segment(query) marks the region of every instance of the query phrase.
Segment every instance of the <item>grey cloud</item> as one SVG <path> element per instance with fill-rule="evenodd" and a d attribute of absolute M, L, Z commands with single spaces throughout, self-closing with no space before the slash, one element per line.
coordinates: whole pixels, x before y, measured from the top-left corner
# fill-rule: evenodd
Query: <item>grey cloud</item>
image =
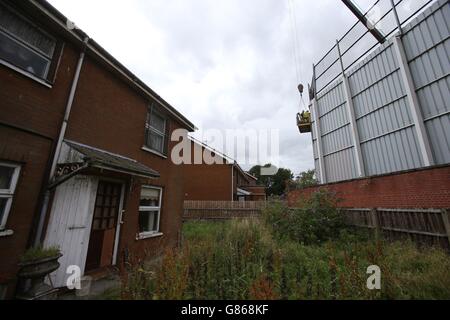
<path fill-rule="evenodd" d="M 89 29 L 84 30 L 89 34 L 100 35 L 95 39 L 139 76 L 156 91 L 203 129 L 256 128 L 280 128 L 281 163 L 296 173 L 314 167 L 310 135 L 300 135 L 295 124 L 295 116 L 299 110 L 299 98 L 296 88 L 298 84 L 293 57 L 291 27 L 288 8 L 288 0 L 248 0 L 244 1 L 180 0 L 165 1 L 161 0 L 133 0 L 128 2 L 99 0 L 95 1 L 78 1 L 76 5 L 70 0 L 50 0 L 54 5 L 75 22 L 82 20 Z M 311 65 L 325 53 L 353 22 L 354 18 L 338 0 L 294 0 L 300 49 L 301 77 L 300 81 L 306 85 L 311 79 Z M 134 42 L 126 41 L 127 48 L 123 47 L 125 39 L 118 39 L 113 32 L 101 32 L 105 24 L 114 27 L 117 22 L 111 18 L 119 16 L 125 5 L 127 14 L 120 20 L 120 27 L 125 34 L 135 35 Z M 88 15 L 86 9 L 92 5 L 109 8 L 102 16 L 102 24 L 97 22 L 98 14 Z M 135 19 L 143 22 L 140 30 L 136 30 Z"/>

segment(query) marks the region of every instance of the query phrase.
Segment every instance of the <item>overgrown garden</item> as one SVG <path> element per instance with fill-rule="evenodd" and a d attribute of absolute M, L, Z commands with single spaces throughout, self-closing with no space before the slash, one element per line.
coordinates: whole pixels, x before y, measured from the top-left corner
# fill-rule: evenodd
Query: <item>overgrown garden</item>
<path fill-rule="evenodd" d="M 375 239 L 369 234 L 346 227 L 336 207 L 336 199 L 325 193 L 318 193 L 302 204 L 301 209 L 290 210 L 281 204 L 272 204 L 266 209 L 262 218 L 221 222 L 189 222 L 184 225 L 184 239 L 182 248 L 166 252 L 160 264 L 141 264 L 135 267 L 128 277 L 122 293 L 123 299 L 329 299 L 450 299 L 450 259 L 447 253 L 437 248 L 418 249 L 413 243 L 390 243 Z M 374 264 L 381 268 L 381 290 L 368 290 L 367 285 L 367 268 Z"/>

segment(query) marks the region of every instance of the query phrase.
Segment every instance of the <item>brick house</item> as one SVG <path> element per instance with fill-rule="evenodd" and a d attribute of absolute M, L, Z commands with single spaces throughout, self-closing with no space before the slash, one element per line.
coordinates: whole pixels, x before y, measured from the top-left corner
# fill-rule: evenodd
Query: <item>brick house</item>
<path fill-rule="evenodd" d="M 244 171 L 236 161 L 227 156 L 192 138 L 191 139 L 191 164 L 183 164 L 185 184 L 184 182 L 185 200 L 204 201 L 266 201 L 265 187 L 259 186 L 255 177 Z M 203 157 L 197 156 L 199 160 L 195 161 L 196 155 L 203 155 L 206 151 L 211 158 L 218 160 L 213 164 L 208 164 Z"/>
<path fill-rule="evenodd" d="M 177 245 L 182 222 L 183 190 L 183 168 L 172 163 L 168 157 L 175 143 L 170 141 L 171 133 L 178 128 L 195 131 L 194 125 L 79 29 L 71 29 L 65 17 L 44 0 L 16 1 L 0 0 L 0 299 L 14 297 L 17 281 L 16 276 L 20 257 L 28 247 L 41 243 L 45 246 L 59 245 L 64 255 L 60 260 L 61 268 L 52 275 L 53 283 L 59 287 L 65 286 L 67 265 L 78 265 L 83 273 L 94 272 L 114 266 L 123 269 L 126 263 L 154 256 L 166 247 Z"/>

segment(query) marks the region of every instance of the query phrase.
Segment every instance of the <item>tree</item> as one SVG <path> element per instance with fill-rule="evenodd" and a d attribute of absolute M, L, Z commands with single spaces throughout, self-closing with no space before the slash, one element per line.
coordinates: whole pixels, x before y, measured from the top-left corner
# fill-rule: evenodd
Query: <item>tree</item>
<path fill-rule="evenodd" d="M 296 179 L 295 183 L 295 187 L 301 189 L 310 187 L 318 185 L 318 181 L 315 176 L 315 170 L 307 170 L 309 171 L 302 172 Z"/>
<path fill-rule="evenodd" d="M 273 176 L 271 178 L 272 182 L 268 189 L 268 195 L 272 195 L 281 196 L 285 194 L 287 186 L 291 182 L 294 177 L 294 176 L 290 169 L 280 168 L 277 173 Z"/>
<path fill-rule="evenodd" d="M 262 176 L 261 173 L 261 169 L 264 168 L 270 168 L 271 166 L 271 164 L 267 164 L 263 166 L 259 165 L 257 165 L 255 166 L 250 169 L 249 173 L 254 176 L 258 179 L 258 185 L 264 186 L 267 188 L 266 189 L 270 187 L 271 181 L 270 176 Z"/>
<path fill-rule="evenodd" d="M 274 195 L 278 196 L 282 196 L 286 191 L 287 185 L 291 183 L 294 177 L 293 173 L 288 169 L 280 168 L 275 175 L 271 176 L 265 176 L 261 175 L 261 168 L 269 168 L 273 165 L 267 164 L 263 166 L 258 165 L 251 168 L 249 173 L 258 178 L 258 184 L 266 187 L 266 192 L 269 197 Z"/>

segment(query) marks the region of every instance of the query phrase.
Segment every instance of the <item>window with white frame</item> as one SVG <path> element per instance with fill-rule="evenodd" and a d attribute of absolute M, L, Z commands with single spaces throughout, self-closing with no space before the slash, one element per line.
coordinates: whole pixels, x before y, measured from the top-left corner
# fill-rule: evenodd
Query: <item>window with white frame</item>
<path fill-rule="evenodd" d="M 145 140 L 146 147 L 161 154 L 166 155 L 167 151 L 167 123 L 167 119 L 161 114 L 156 111 L 154 106 L 151 106 L 150 111 L 149 109 L 146 125 L 146 142 Z"/>
<path fill-rule="evenodd" d="M 147 186 L 142 186 L 140 198 L 139 215 L 139 229 L 140 235 L 151 235 L 159 232 L 161 210 L 162 192 L 162 188 Z"/>
<path fill-rule="evenodd" d="M 18 14 L 12 9 L 3 4 L 0 4 L 0 60 L 42 79 L 47 80 L 51 71 L 52 60 L 56 50 L 57 44 L 56 40 Z"/>
<path fill-rule="evenodd" d="M 19 176 L 20 170 L 20 166 L 0 162 L 0 231 L 5 230 L 8 217 L 11 207 L 17 183 Z"/>

